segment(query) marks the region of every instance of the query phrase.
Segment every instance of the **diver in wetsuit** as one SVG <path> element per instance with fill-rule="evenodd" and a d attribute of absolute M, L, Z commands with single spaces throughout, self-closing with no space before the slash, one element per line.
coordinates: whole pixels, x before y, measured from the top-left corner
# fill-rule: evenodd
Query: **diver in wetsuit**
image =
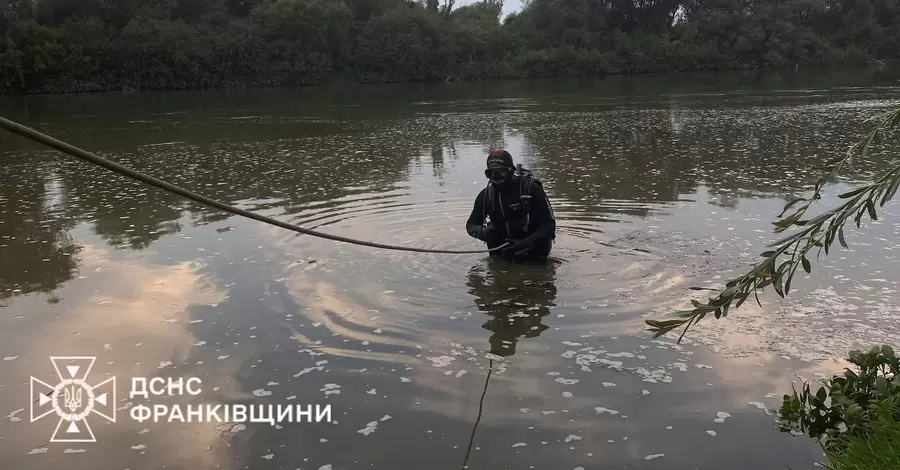
<path fill-rule="evenodd" d="M 485 242 L 490 250 L 510 242 L 508 247 L 490 253 L 508 259 L 542 260 L 547 258 L 555 240 L 556 222 L 549 200 L 540 182 L 527 170 L 518 172 L 511 155 L 506 150 L 495 150 L 488 155 L 485 173 L 490 182 L 478 195 L 466 226 L 469 235 Z"/>

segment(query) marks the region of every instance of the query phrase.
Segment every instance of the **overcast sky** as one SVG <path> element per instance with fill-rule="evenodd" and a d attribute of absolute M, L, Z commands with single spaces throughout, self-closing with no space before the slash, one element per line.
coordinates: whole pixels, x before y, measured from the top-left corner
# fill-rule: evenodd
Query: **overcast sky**
<path fill-rule="evenodd" d="M 503 13 L 504 17 L 510 13 L 520 10 L 521 6 L 522 0 L 504 0 Z M 457 5 L 464 5 L 476 2 L 477 0 L 458 0 Z"/>
<path fill-rule="evenodd" d="M 503 16 L 518 10 L 521 8 L 521 0 L 505 0 L 503 8 Z"/>

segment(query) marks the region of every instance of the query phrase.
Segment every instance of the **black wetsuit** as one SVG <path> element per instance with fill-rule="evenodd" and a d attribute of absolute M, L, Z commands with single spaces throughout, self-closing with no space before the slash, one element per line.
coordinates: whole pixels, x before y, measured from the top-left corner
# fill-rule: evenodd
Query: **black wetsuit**
<path fill-rule="evenodd" d="M 504 244 L 509 237 L 516 240 L 529 239 L 532 249 L 516 258 L 535 259 L 543 259 L 548 256 L 555 238 L 556 222 L 549 200 L 540 184 L 531 184 L 531 198 L 529 203 L 530 217 L 528 232 L 525 231 L 525 214 L 520 197 L 521 177 L 514 176 L 504 185 L 494 187 L 492 208 L 485 210 L 485 197 L 487 188 L 482 189 L 476 198 L 474 206 L 466 225 L 467 231 L 470 236 L 476 237 L 475 229 L 484 225 L 486 215 L 490 215 L 491 225 L 495 228 L 492 239 L 486 240 L 488 248 L 494 248 Z"/>

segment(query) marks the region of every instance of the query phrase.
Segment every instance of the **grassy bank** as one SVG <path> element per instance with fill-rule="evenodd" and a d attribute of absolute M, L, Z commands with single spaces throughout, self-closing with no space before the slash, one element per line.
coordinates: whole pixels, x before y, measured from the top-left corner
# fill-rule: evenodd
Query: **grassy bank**
<path fill-rule="evenodd" d="M 894 412 L 883 412 L 873 415 L 867 429 L 849 438 L 840 446 L 835 447 L 827 451 L 831 469 L 836 470 L 895 470 L 900 469 L 900 421 L 894 418 L 900 410 L 894 410 Z"/>

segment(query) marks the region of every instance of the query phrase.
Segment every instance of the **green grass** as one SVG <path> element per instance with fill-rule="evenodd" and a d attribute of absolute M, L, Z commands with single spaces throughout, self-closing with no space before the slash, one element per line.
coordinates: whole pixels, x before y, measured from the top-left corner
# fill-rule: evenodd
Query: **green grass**
<path fill-rule="evenodd" d="M 865 432 L 849 439 L 846 443 L 828 451 L 828 456 L 831 470 L 900 470 L 900 424 L 891 413 L 878 413 L 869 425 L 869 429 Z"/>

